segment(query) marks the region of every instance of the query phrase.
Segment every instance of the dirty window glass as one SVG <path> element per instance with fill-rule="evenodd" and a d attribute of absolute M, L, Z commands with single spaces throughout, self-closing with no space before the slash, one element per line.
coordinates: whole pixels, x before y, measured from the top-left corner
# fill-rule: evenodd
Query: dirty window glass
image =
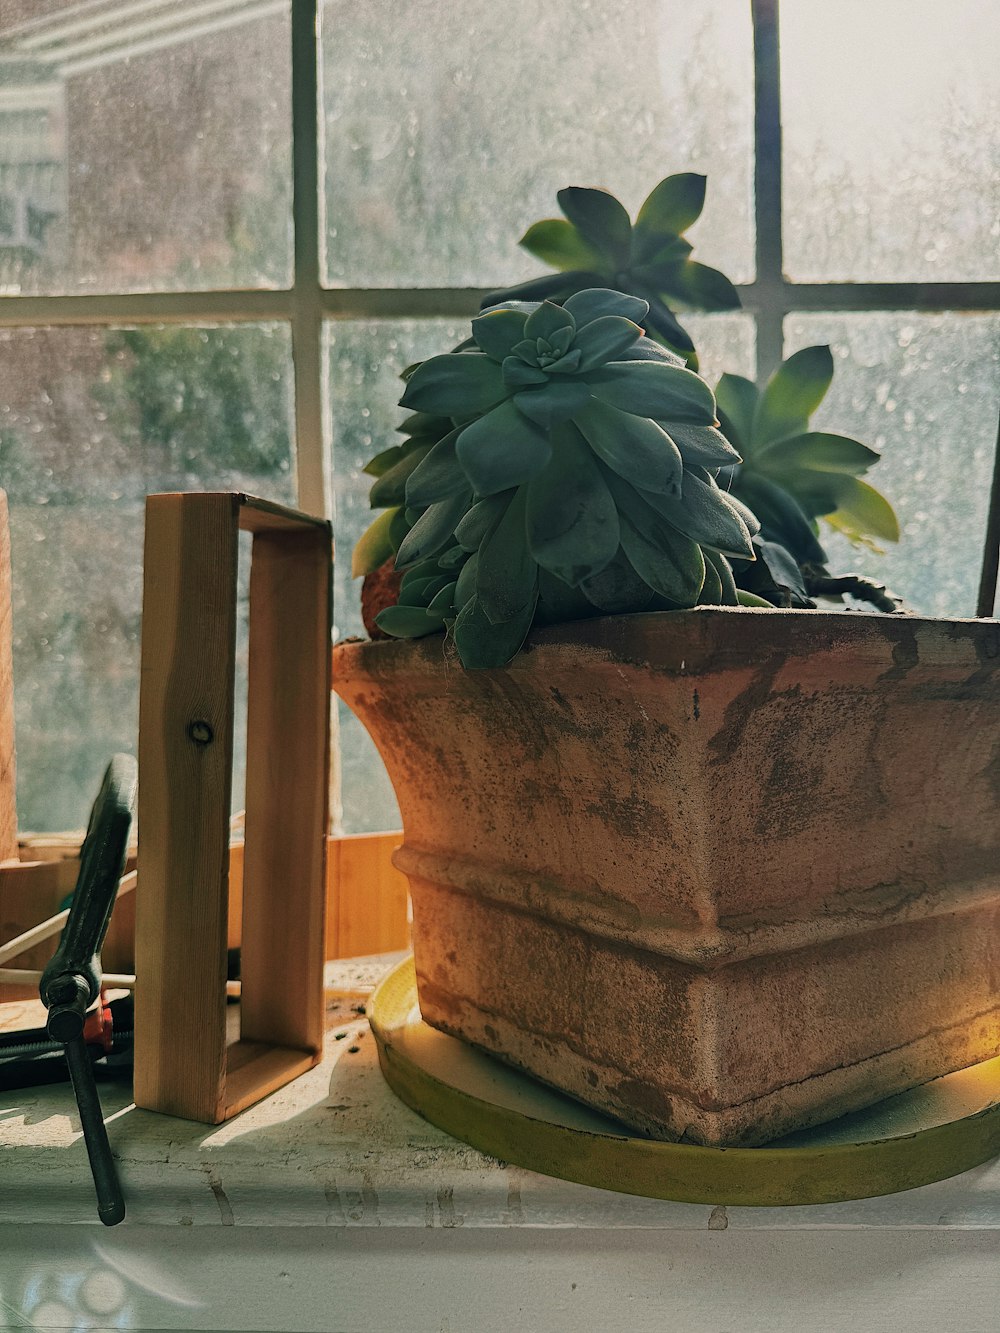
<path fill-rule="evenodd" d="M 814 420 L 818 428 L 852 435 L 882 452 L 882 458 L 868 478 L 892 503 L 900 520 L 901 539 L 898 545 L 885 544 L 885 555 L 851 547 L 844 539 L 822 537 L 835 571 L 858 570 L 888 584 L 915 611 L 940 616 L 973 616 L 975 612 L 1000 401 L 1000 314 L 917 314 L 899 312 L 801 315 L 785 320 L 787 352 L 814 343 L 831 344 L 836 366 L 833 383 Z"/>
<path fill-rule="evenodd" d="M 703 0 L 694 6 L 659 0 L 625 6 L 617 0 L 539 4 L 532 0 L 464 0 L 460 3 L 329 0 L 322 6 L 328 281 L 334 286 L 489 286 L 523 280 L 545 269 L 515 244 L 530 223 L 557 211 L 556 191 L 566 185 L 601 186 L 614 191 L 633 213 L 654 184 L 673 172 L 700 171 L 710 178 L 705 213 L 690 233 L 697 258 L 721 268 L 735 281 L 753 278 L 752 193 L 753 82 L 750 7 L 741 0 Z"/>
<path fill-rule="evenodd" d="M 0 483 L 9 495 L 12 547 L 15 705 L 19 826 L 23 831 L 75 828 L 83 824 L 105 764 L 116 750 L 136 752 L 144 497 L 149 492 L 187 490 L 244 490 L 287 503 L 294 497 L 290 407 L 290 340 L 285 326 L 284 327 L 0 330 Z M 236 773 L 233 799 L 238 806 L 243 777 Z M 245 736 L 237 727 L 237 747 L 242 755 Z"/>
<path fill-rule="evenodd" d="M 283 286 L 290 282 L 290 6 L 268 0 L 153 0 L 128 6 L 101 0 L 85 4 L 6 0 L 0 8 L 0 293 L 68 293 Z"/>
<path fill-rule="evenodd" d="M 991 0 L 883 0 L 838 0 L 837 4 L 782 3 L 780 15 L 784 168 L 784 256 L 788 275 L 800 281 L 971 281 L 1000 279 L 1000 61 L 1000 6 Z"/>

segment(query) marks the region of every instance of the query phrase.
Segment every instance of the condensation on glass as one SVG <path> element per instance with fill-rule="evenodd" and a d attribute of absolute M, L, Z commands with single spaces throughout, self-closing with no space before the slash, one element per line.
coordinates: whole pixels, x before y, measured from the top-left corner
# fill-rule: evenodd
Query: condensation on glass
<path fill-rule="evenodd" d="M 666 0 L 624 5 L 618 0 L 573 0 L 547 5 L 531 0 L 416 1 L 401 7 L 397 0 L 327 0 L 322 8 L 328 281 L 343 286 L 480 286 L 521 281 L 545 269 L 516 246 L 529 223 L 557 212 L 556 191 L 570 184 L 612 189 L 633 213 L 652 186 L 669 173 L 692 171 L 708 174 L 706 213 L 691 231 L 697 258 L 721 268 L 736 282 L 753 278 L 752 195 L 753 86 L 750 6 L 730 0 L 708 0 L 685 6 Z"/>
<path fill-rule="evenodd" d="M 136 747 L 144 498 L 149 491 L 242 490 L 287 503 L 294 501 L 290 338 L 286 326 L 233 326 L 220 328 L 30 329 L 0 331 L 0 485 L 9 493 L 14 593 L 14 661 L 19 825 L 24 830 L 80 827 L 111 753 Z M 244 728 L 237 726 L 237 745 L 243 745 Z"/>
<path fill-rule="evenodd" d="M 290 33 L 288 0 L 148 0 L 124 5 L 107 0 L 78 4 L 7 0 L 0 7 L 0 293 L 50 294 L 287 286 L 291 280 L 290 171 Z"/>
<path fill-rule="evenodd" d="M 801 281 L 971 281 L 1000 279 L 1000 59 L 1000 6 L 993 0 L 838 0 L 837 4 L 783 3 L 780 17 L 784 167 L 784 258 L 788 276 Z"/>
<path fill-rule="evenodd" d="M 854 436 L 883 453 L 868 478 L 892 503 L 900 519 L 901 539 L 898 546 L 886 544 L 883 556 L 822 534 L 835 573 L 857 570 L 882 580 L 914 610 L 930 615 L 975 616 L 1000 400 L 1000 314 L 857 313 L 796 316 L 785 320 L 787 351 L 821 342 L 833 347 L 836 368 L 833 383 L 814 420 L 820 428 Z"/>

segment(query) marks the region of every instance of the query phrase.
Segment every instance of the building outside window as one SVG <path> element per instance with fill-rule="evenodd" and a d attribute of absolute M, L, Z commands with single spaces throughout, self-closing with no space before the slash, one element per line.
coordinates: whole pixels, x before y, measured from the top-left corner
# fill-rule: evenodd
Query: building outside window
<path fill-rule="evenodd" d="M 816 341 L 832 344 L 837 374 L 816 424 L 855 435 L 883 451 L 877 481 L 901 516 L 902 542 L 885 555 L 831 543 L 836 565 L 878 575 L 925 614 L 974 615 L 1000 404 L 1000 82 L 1000 12 L 990 0 L 953 0 L 945 26 L 931 0 L 843 0 L 836 6 L 741 0 L 531 3 L 527 0 L 324 1 L 317 16 L 310 0 L 6 0 L 0 19 L 0 483 L 10 496 L 14 564 L 19 817 L 22 830 L 78 827 L 109 754 L 136 746 L 143 496 L 162 489 L 241 489 L 336 516 L 338 634 L 359 633 L 358 590 L 349 577 L 350 548 L 368 521 L 366 458 L 393 439 L 403 367 L 455 344 L 484 292 L 544 271 L 515 244 L 531 221 L 553 214 L 563 185 L 606 185 L 633 211 L 662 176 L 691 169 L 708 175 L 706 212 L 690 234 L 699 259 L 723 270 L 742 292 L 742 311 L 689 316 L 706 375 L 766 376 L 782 354 Z M 343 713 L 340 732 L 342 821 L 349 832 L 394 827 L 399 818 L 380 762 L 355 720 Z"/>

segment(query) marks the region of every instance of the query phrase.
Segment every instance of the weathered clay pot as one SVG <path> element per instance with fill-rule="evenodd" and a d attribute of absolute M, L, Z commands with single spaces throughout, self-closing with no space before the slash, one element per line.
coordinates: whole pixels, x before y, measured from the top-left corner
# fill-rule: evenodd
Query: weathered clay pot
<path fill-rule="evenodd" d="M 396 863 L 410 876 L 420 1003 L 425 1019 L 644 1131 L 711 1144 L 758 1144 L 998 1053 L 1000 1039 L 1000 623 L 820 612 L 701 609 L 581 622 L 542 630 L 503 671 L 465 672 L 440 636 L 415 643 L 347 643 L 335 649 L 335 687 L 372 732 L 396 788 L 406 829 Z"/>

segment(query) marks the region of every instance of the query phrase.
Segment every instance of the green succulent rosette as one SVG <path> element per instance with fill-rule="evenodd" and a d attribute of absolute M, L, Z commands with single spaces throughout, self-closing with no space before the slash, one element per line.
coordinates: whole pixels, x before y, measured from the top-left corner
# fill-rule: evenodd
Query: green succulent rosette
<path fill-rule="evenodd" d="M 715 399 L 709 386 L 676 357 L 643 335 L 646 301 L 607 289 L 586 289 L 556 304 L 507 302 L 476 317 L 468 344 L 410 369 L 401 405 L 414 412 L 405 425 L 408 441 L 376 457 L 372 503 L 390 506 L 360 541 L 354 568 L 362 573 L 388 544 L 405 573 L 398 605 L 379 613 L 379 628 L 398 637 L 417 637 L 448 627 L 466 667 L 500 667 L 517 652 L 532 624 L 619 612 L 739 603 L 729 557 L 752 561 L 758 524 L 750 510 L 720 489 L 713 474 L 740 458 L 717 428 Z"/>
<path fill-rule="evenodd" d="M 618 199 L 604 188 L 567 187 L 556 194 L 564 217 L 544 219 L 533 224 L 518 243 L 531 254 L 559 271 L 487 296 L 485 306 L 512 299 L 549 299 L 558 302 L 581 290 L 596 287 L 614 288 L 647 301 L 646 330 L 659 343 L 680 354 L 693 369 L 698 367 L 693 341 L 675 314 L 675 308 L 713 311 L 739 308 L 740 299 L 732 283 L 721 272 L 691 259 L 693 247 L 683 234 L 700 217 L 705 201 L 706 177 L 691 172 L 672 175 L 659 182 L 642 205 L 634 222 Z"/>
<path fill-rule="evenodd" d="M 742 456 L 742 461 L 719 479 L 759 517 L 762 527 L 753 541 L 758 558 L 754 567 L 736 566 L 737 582 L 776 602 L 809 607 L 812 582 L 827 575 L 827 555 L 819 540 L 819 520 L 854 543 L 878 550 L 877 541 L 899 541 L 899 524 L 891 505 L 876 489 L 861 479 L 881 455 L 855 439 L 837 433 L 810 430 L 809 420 L 827 394 L 835 368 L 829 346 L 804 347 L 781 364 L 762 390 L 743 377 L 726 373 L 715 390 L 723 431 Z"/>

